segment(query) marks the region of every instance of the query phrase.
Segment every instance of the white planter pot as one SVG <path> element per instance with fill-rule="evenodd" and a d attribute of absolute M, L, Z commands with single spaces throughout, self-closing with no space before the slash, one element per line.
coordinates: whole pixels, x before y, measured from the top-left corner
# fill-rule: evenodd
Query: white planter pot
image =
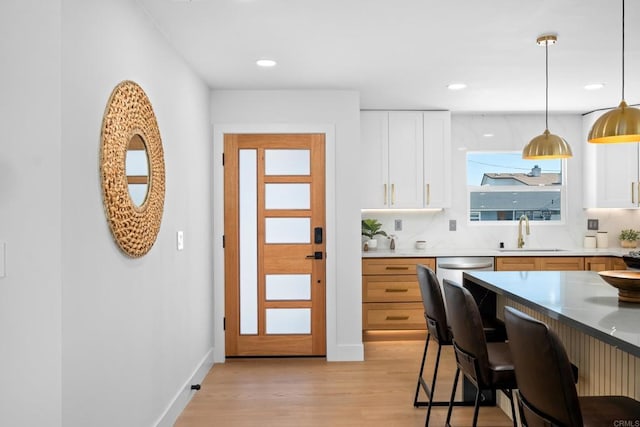
<path fill-rule="evenodd" d="M 372 240 L 368 240 L 367 243 L 369 249 L 373 249 L 377 248 L 378 242 L 376 239 L 370 239 Z"/>

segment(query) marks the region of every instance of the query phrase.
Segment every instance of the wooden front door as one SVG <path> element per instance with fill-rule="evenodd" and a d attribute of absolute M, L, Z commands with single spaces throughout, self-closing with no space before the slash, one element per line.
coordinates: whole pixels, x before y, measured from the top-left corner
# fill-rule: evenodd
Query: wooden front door
<path fill-rule="evenodd" d="M 325 308 L 325 144 L 324 134 L 227 134 L 224 140 L 225 198 L 225 343 L 227 356 L 293 355 L 326 355 Z"/>

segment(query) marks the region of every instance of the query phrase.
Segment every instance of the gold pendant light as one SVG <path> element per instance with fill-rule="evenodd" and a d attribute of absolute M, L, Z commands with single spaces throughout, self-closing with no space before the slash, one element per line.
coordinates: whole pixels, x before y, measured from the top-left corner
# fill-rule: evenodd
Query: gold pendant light
<path fill-rule="evenodd" d="M 597 119 L 590 131 L 588 137 L 588 142 L 593 143 L 615 143 L 640 142 L 640 110 L 627 105 L 624 99 L 625 70 L 624 63 L 625 25 L 625 2 L 622 0 L 622 100 L 617 108 L 610 111 L 604 114 Z"/>
<path fill-rule="evenodd" d="M 522 159 L 545 159 L 568 158 L 572 157 L 572 152 L 570 146 L 562 137 L 550 133 L 548 129 L 548 46 L 557 43 L 557 35 L 544 35 L 537 38 L 537 45 L 545 46 L 546 68 L 546 81 L 545 85 L 546 89 L 545 122 L 545 130 L 542 134 L 535 137 L 523 148 Z"/>

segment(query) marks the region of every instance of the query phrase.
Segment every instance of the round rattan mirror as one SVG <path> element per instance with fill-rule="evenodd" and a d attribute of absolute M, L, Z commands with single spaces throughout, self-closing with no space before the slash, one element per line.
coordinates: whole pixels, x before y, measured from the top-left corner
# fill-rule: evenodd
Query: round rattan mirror
<path fill-rule="evenodd" d="M 165 169 L 162 143 L 156 119 L 150 101 L 141 87 L 132 81 L 123 81 L 115 87 L 108 101 L 102 124 L 100 168 L 105 212 L 114 239 L 123 252 L 132 257 L 139 257 L 145 255 L 155 243 L 160 227 L 163 212 L 165 189 Z M 128 150 L 139 150 L 142 145 L 148 165 L 143 197 L 136 199 L 134 189 L 130 191 L 131 177 L 127 175 Z"/>

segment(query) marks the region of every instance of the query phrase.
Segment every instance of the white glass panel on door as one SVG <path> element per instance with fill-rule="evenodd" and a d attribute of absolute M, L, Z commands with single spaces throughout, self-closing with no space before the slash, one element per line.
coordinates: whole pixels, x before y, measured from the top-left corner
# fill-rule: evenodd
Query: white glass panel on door
<path fill-rule="evenodd" d="M 310 175 L 310 151 L 305 149 L 267 149 L 265 152 L 265 175 Z"/>
<path fill-rule="evenodd" d="M 265 209 L 310 209 L 310 184 L 304 183 L 299 184 L 278 183 L 274 184 L 265 184 Z"/>
<path fill-rule="evenodd" d="M 266 300 L 310 300 L 311 296 L 311 275 L 307 274 L 278 274 L 274 275 L 266 275 Z"/>
<path fill-rule="evenodd" d="M 265 223 L 265 240 L 266 244 L 283 243 L 297 244 L 304 243 L 310 243 L 310 218 L 266 218 Z"/>
<path fill-rule="evenodd" d="M 311 310 L 307 308 L 301 308 L 291 309 L 286 308 L 282 309 L 266 309 L 266 334 L 309 334 L 311 331 Z"/>
<path fill-rule="evenodd" d="M 256 150 L 250 149 L 239 150 L 239 231 L 241 243 L 239 247 L 240 271 L 239 281 L 240 293 L 240 334 L 258 334 L 258 262 L 257 217 L 258 213 L 257 204 L 257 155 Z"/>

